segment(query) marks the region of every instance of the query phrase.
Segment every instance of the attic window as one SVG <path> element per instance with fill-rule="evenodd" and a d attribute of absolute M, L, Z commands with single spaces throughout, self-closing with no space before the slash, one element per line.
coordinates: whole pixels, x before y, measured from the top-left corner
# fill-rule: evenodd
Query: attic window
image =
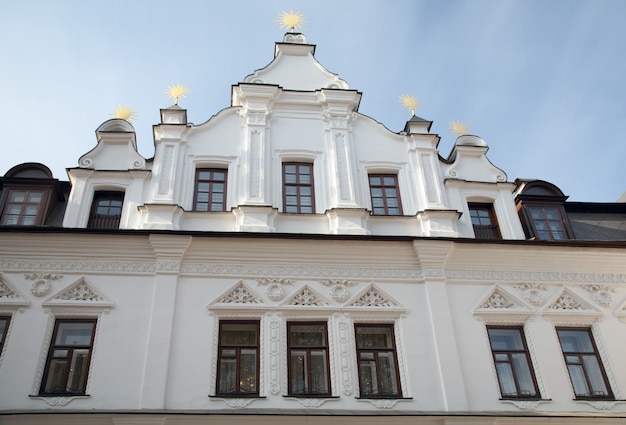
<path fill-rule="evenodd" d="M 502 238 L 499 229 L 495 213 L 492 204 L 486 203 L 469 203 L 468 205 L 476 239 L 488 239 L 493 240 Z"/>

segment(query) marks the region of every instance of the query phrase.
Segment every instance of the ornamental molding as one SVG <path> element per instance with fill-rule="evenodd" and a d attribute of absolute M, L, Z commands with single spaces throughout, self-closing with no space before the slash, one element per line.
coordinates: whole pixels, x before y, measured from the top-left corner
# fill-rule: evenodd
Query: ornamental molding
<path fill-rule="evenodd" d="M 52 407 L 63 407 L 67 405 L 73 401 L 79 399 L 89 399 L 90 397 L 89 395 L 77 396 L 50 397 L 45 397 L 30 395 L 28 399 L 35 400 L 43 400 L 47 404 Z"/>
<path fill-rule="evenodd" d="M 33 295 L 38 297 L 42 297 L 48 294 L 52 289 L 50 281 L 57 280 L 63 278 L 63 276 L 54 274 L 46 273 L 27 273 L 24 275 L 26 280 L 35 280 L 31 286 L 30 290 Z"/>
<path fill-rule="evenodd" d="M 533 282 L 531 283 L 525 283 L 514 285 L 514 289 L 515 288 L 522 292 L 526 301 L 533 305 L 538 306 L 542 305 L 544 300 L 544 294 L 547 290 L 546 286 L 540 283 Z"/>
<path fill-rule="evenodd" d="M 374 268 L 321 267 L 309 266 L 291 266 L 240 264 L 230 264 L 226 265 L 199 263 L 184 263 L 181 267 L 181 274 L 197 274 L 217 276 L 244 276 L 248 277 L 269 276 L 280 278 L 289 278 L 298 277 L 302 279 L 347 279 L 364 280 L 387 279 L 397 279 L 418 280 L 424 278 L 420 269 Z"/>
<path fill-rule="evenodd" d="M 11 259 L 0 259 L 0 269 L 4 270 L 27 271 L 37 270 L 61 272 L 87 273 L 92 272 L 115 273 L 133 273 L 152 274 L 156 271 L 155 262 L 143 262 L 139 263 L 119 261 L 100 261 L 78 260 L 37 260 L 23 259 L 19 260 Z"/>
<path fill-rule="evenodd" d="M 533 309 L 523 301 L 497 284 L 492 286 L 480 300 L 474 308 L 473 311 L 474 316 L 480 319 L 489 321 L 508 320 L 518 321 L 525 320 L 535 313 Z"/>
<path fill-rule="evenodd" d="M 582 283 L 597 282 L 601 284 L 622 284 L 626 283 L 626 274 L 599 274 L 595 273 L 591 274 L 582 273 L 550 272 L 516 271 L 483 270 L 446 269 L 445 277 L 449 279 L 468 280 L 508 281 L 521 282 L 555 282 Z"/>
<path fill-rule="evenodd" d="M 603 400 L 599 401 L 589 400 L 573 400 L 577 403 L 582 403 L 587 404 L 598 410 L 606 411 L 607 410 L 612 410 L 615 405 L 620 404 L 625 404 L 626 401 L 622 400 Z"/>
<path fill-rule="evenodd" d="M 265 304 L 264 300 L 254 291 L 247 286 L 241 279 L 235 286 L 230 289 L 225 293 L 216 298 L 210 305 L 224 304 L 253 305 Z"/>
<path fill-rule="evenodd" d="M 370 403 L 370 404 L 379 409 L 390 409 L 394 408 L 397 403 L 402 401 L 406 402 L 408 401 L 412 401 L 412 399 L 377 399 L 357 398 L 357 401 Z"/>
<path fill-rule="evenodd" d="M 329 292 L 330 297 L 336 302 L 339 303 L 345 302 L 349 298 L 350 292 L 346 289 L 349 287 L 355 286 L 356 282 L 348 280 L 334 279 L 324 280 L 319 282 L 323 285 L 331 288 Z"/>
<path fill-rule="evenodd" d="M 348 396 L 352 395 L 354 391 L 353 370 L 355 351 L 351 348 L 355 347 L 354 334 L 354 326 L 348 315 L 336 314 L 333 318 L 333 322 L 337 328 L 337 332 L 339 343 L 339 351 L 340 361 L 339 365 L 340 369 L 340 378 L 343 395 Z"/>
<path fill-rule="evenodd" d="M 0 271 L 0 308 L 6 307 L 21 308 L 26 307 L 30 305 L 30 301 L 24 297 L 13 283 Z"/>
<path fill-rule="evenodd" d="M 219 401 L 223 402 L 227 406 L 234 409 L 241 408 L 245 408 L 253 402 L 260 399 L 255 397 L 245 398 L 224 398 L 211 396 L 208 400 L 215 401 Z"/>
<path fill-rule="evenodd" d="M 592 285 L 587 285 L 583 286 L 583 289 L 591 293 L 595 302 L 600 305 L 604 307 L 609 307 L 613 304 L 613 299 L 610 293 L 615 293 L 615 288 L 605 285 L 601 285 L 596 284 Z"/>
<path fill-rule="evenodd" d="M 575 324 L 592 324 L 603 316 L 602 312 L 568 288 L 564 287 L 545 305 L 540 314 L 556 323 Z"/>
<path fill-rule="evenodd" d="M 392 307 L 399 307 L 400 304 L 372 283 L 349 302 L 348 303 L 348 307 L 381 307 L 385 308 Z"/>
<path fill-rule="evenodd" d="M 284 303 L 281 305 L 288 306 L 321 307 L 330 306 L 330 302 L 307 285 L 306 284 L 303 288 L 298 291 L 292 296 Z"/>
<path fill-rule="evenodd" d="M 55 294 L 42 303 L 42 306 L 50 308 L 61 307 L 94 307 L 102 309 L 108 309 L 112 308 L 114 304 L 97 289 L 96 287 L 83 277 Z"/>
<path fill-rule="evenodd" d="M 284 397 L 285 400 L 298 401 L 304 408 L 317 408 L 329 401 L 337 401 L 339 398 L 311 398 L 295 397 L 291 396 L 289 397 Z"/>
<path fill-rule="evenodd" d="M 266 286 L 265 296 L 269 299 L 273 301 L 279 301 L 283 299 L 284 295 L 284 286 L 293 285 L 293 281 L 288 279 L 273 278 L 273 279 L 257 279 L 257 286 Z"/>
<path fill-rule="evenodd" d="M 522 400 L 504 399 L 499 400 L 504 403 L 508 403 L 512 404 L 516 407 L 521 410 L 535 410 L 537 406 L 541 403 L 547 403 L 553 400 Z"/>

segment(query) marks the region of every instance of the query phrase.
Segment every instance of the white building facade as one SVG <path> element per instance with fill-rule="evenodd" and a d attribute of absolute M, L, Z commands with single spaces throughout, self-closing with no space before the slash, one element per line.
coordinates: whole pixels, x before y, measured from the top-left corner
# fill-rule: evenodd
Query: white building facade
<path fill-rule="evenodd" d="M 440 156 L 428 121 L 413 116 L 400 134 L 357 112 L 361 94 L 315 61 L 314 49 L 302 34 L 288 33 L 276 47 L 274 60 L 232 88 L 232 104 L 201 125 L 187 124 L 186 111 L 177 105 L 161 110 L 161 123 L 154 126 L 155 154 L 151 160 L 138 155 L 133 125 L 122 119 L 108 120 L 97 129 L 97 146 L 79 159 L 79 167 L 69 169 L 70 184 L 66 200 L 61 226 L 45 225 L 53 190 L 34 187 L 52 179 L 41 166 L 16 167 L 3 178 L 0 244 L 0 423 L 187 424 L 261 422 L 440 424 L 623 424 L 626 419 L 626 343 L 626 243 L 562 240 L 551 208 L 535 204 L 546 216 L 531 216 L 538 230 L 545 221 L 554 231 L 552 241 L 528 240 L 512 193 L 517 186 L 486 158 L 487 144 L 477 136 L 461 135 L 448 159 Z"/>

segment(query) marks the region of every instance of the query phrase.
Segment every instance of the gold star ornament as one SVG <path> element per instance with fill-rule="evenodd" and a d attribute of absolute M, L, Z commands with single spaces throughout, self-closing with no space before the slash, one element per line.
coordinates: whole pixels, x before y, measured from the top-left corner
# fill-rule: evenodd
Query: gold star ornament
<path fill-rule="evenodd" d="M 421 103 L 416 97 L 408 95 L 403 95 L 399 97 L 399 100 L 402 106 L 407 109 L 411 111 L 412 116 L 416 115 L 415 114 L 415 109 L 421 105 Z"/>
<path fill-rule="evenodd" d="M 280 13 L 276 21 L 279 25 L 279 28 L 284 28 L 293 33 L 296 29 L 302 29 L 305 22 L 304 15 L 298 12 L 294 12 L 290 10 L 288 13 L 284 11 Z"/>
<path fill-rule="evenodd" d="M 458 136 L 467 135 L 469 132 L 469 128 L 463 123 L 459 121 L 452 121 L 449 123 L 449 127 L 452 132 Z"/>
<path fill-rule="evenodd" d="M 181 84 L 175 84 L 177 85 L 170 86 L 166 92 L 168 96 L 168 98 L 172 99 L 177 106 L 180 97 L 185 97 L 190 91 L 187 87 Z"/>
<path fill-rule="evenodd" d="M 129 121 L 136 118 L 138 116 L 137 115 L 133 109 L 128 106 L 124 105 L 119 105 L 115 110 L 113 114 L 114 117 L 118 119 L 123 119 Z"/>

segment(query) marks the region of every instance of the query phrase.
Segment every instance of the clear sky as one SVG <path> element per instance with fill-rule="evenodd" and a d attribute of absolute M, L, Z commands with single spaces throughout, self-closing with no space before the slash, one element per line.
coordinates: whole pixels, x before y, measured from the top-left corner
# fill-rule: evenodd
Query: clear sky
<path fill-rule="evenodd" d="M 96 145 L 95 128 L 111 117 L 116 105 L 130 105 L 139 115 L 134 121 L 140 153 L 147 158 L 153 157 L 152 125 L 159 121 L 159 109 L 173 104 L 164 93 L 168 87 L 180 82 L 192 90 L 180 103 L 193 123 L 200 124 L 230 104 L 231 85 L 272 61 L 275 42 L 281 41 L 284 33 L 275 22 L 281 10 L 302 12 L 307 20 L 303 32 L 311 44 L 317 44 L 316 59 L 363 94 L 360 112 L 378 120 L 393 132 L 400 132 L 411 114 L 400 106 L 398 95 L 412 94 L 423 102 L 416 115 L 434 122 L 430 132 L 441 135 L 440 154 L 447 158 L 456 137 L 449 130 L 450 120 L 461 121 L 490 145 L 489 159 L 508 174 L 508 178 L 538 178 L 557 184 L 572 201 L 615 202 L 626 188 L 626 0 L 218 0 L 24 0 L 4 2 L 0 18 L 2 100 L 0 104 L 0 175 L 21 162 L 41 162 L 50 167 L 56 178 L 67 180 L 65 169 L 77 166 L 78 158 Z"/>

